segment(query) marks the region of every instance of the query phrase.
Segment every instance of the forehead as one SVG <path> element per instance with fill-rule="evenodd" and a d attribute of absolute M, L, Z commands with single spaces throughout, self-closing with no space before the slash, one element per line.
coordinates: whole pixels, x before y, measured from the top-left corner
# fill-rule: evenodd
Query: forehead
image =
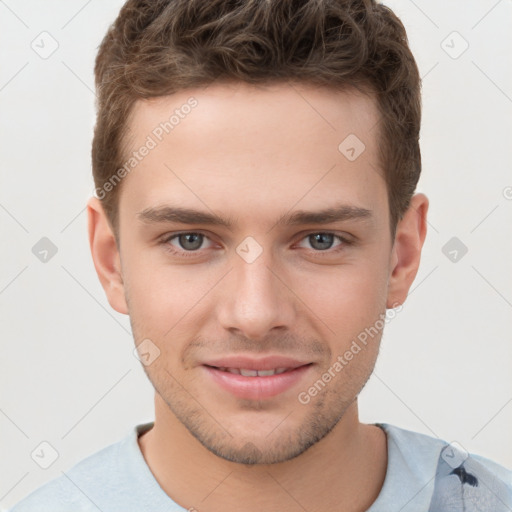
<path fill-rule="evenodd" d="M 327 205 L 330 200 L 370 209 L 387 208 L 386 187 L 377 157 L 378 129 L 378 112 L 373 98 L 354 91 L 338 91 L 299 84 L 279 84 L 262 87 L 238 83 L 210 85 L 206 88 L 188 89 L 169 96 L 136 102 L 129 120 L 126 141 L 126 160 L 131 159 L 134 164 L 125 177 L 119 205 L 121 217 L 125 208 L 131 215 L 144 209 L 166 204 L 209 210 L 220 210 L 233 217 L 245 216 L 261 222 L 266 215 L 270 222 L 296 205 L 302 209 Z"/>

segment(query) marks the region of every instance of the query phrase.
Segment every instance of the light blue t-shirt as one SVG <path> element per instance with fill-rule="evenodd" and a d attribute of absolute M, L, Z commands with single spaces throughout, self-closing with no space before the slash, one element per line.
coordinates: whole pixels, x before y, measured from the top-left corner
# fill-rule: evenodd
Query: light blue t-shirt
<path fill-rule="evenodd" d="M 379 495 L 367 512 L 499 512 L 512 511 L 512 471 L 478 455 L 469 455 L 455 445 L 449 445 L 444 441 L 384 423 L 377 423 L 387 434 L 388 462 L 384 484 Z M 153 422 L 138 425 L 123 439 L 104 448 L 79 462 L 62 475 L 41 486 L 7 512 L 182 512 L 187 510 L 174 502 L 161 488 L 145 461 L 136 438 L 153 426 Z"/>

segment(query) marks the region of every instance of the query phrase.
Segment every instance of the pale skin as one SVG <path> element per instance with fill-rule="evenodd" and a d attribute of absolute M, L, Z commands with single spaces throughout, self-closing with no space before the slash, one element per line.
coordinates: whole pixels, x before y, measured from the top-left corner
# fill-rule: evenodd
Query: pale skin
<path fill-rule="evenodd" d="M 391 240 L 387 192 L 377 156 L 378 113 L 372 97 L 310 86 L 283 84 L 256 88 L 243 84 L 214 84 L 205 89 L 184 90 L 167 97 L 137 103 L 129 123 L 128 152 L 139 149 L 153 129 L 193 95 L 199 103 L 123 180 L 119 198 L 119 244 L 97 198 L 88 201 L 90 247 L 97 272 L 112 308 L 130 316 L 136 345 L 148 338 L 160 349 L 160 356 L 144 369 L 155 388 L 155 426 L 138 440 L 144 458 L 163 490 L 182 507 L 204 511 L 362 511 L 368 509 L 380 492 L 386 475 L 387 455 L 386 436 L 380 428 L 359 422 L 357 397 L 372 372 L 379 351 L 380 333 L 306 405 L 296 399 L 326 372 L 360 332 L 373 325 L 386 310 L 404 302 L 417 272 L 426 232 L 427 196 L 415 193 Z M 284 355 L 313 363 L 298 384 L 276 396 L 262 400 L 243 400 L 216 386 L 202 365 L 209 357 Z M 280 217 L 300 211 L 314 212 L 342 205 L 363 209 L 370 213 L 317 223 L 277 224 Z M 174 221 L 141 214 L 145 211 L 177 206 L 217 215 L 232 222 L 232 226 Z M 349 134 L 355 134 L 366 146 L 358 158 L 351 162 L 337 148 Z M 249 264 L 235 250 L 249 236 L 263 249 L 256 259 Z M 327 247 L 319 246 L 312 234 L 329 233 Z M 204 236 L 184 240 L 172 235 L 188 233 Z"/>

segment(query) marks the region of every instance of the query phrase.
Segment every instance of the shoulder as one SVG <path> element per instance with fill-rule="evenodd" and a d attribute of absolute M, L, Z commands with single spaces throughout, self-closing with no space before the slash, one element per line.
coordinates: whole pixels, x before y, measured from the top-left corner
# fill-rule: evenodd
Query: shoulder
<path fill-rule="evenodd" d="M 117 472 L 115 469 L 136 435 L 134 429 L 131 433 L 121 440 L 107 446 L 83 459 L 57 477 L 46 483 L 32 492 L 6 512 L 98 512 L 98 505 L 89 491 L 91 489 L 112 489 Z"/>
<path fill-rule="evenodd" d="M 391 442 L 403 456 L 415 459 L 425 457 L 436 461 L 442 450 L 451 445 L 447 441 L 424 434 L 408 430 L 390 424 L 382 423 L 380 425 L 386 432 L 388 436 L 388 446 Z M 454 443 L 455 449 L 459 451 L 462 458 L 468 458 L 475 462 L 480 464 L 496 476 L 512 487 L 512 470 L 505 467 L 481 455 L 466 452 L 460 444 Z"/>
<path fill-rule="evenodd" d="M 460 445 L 427 435 L 384 423 L 375 423 L 387 433 L 388 463 L 386 475 L 381 492 L 368 512 L 380 512 L 398 508 L 404 512 L 415 512 L 419 510 L 438 511 L 457 511 L 492 510 L 498 512 L 505 510 L 512 510 L 512 471 L 484 457 L 466 452 Z"/>
<path fill-rule="evenodd" d="M 435 438 L 428 435 L 406 429 L 393 425 L 385 423 L 379 423 L 378 425 L 385 430 L 388 437 L 388 443 L 391 443 L 399 447 L 401 451 L 406 452 L 414 451 L 415 452 L 425 450 L 429 452 L 436 449 L 440 449 L 447 444 L 441 439 Z"/>
<path fill-rule="evenodd" d="M 98 509 L 92 508 L 88 508 L 83 496 L 80 496 L 78 489 L 62 475 L 51 480 L 35 490 L 6 512 L 69 512 L 72 510 L 79 512 L 87 512 Z"/>

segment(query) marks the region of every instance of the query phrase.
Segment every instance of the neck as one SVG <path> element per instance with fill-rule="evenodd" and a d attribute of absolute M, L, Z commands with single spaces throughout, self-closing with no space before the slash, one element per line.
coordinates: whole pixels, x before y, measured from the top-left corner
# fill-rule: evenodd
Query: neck
<path fill-rule="evenodd" d="M 367 510 L 376 499 L 382 487 L 386 473 L 387 461 L 387 448 L 386 435 L 379 427 L 360 423 L 358 417 L 357 400 L 348 408 L 343 417 L 328 435 L 297 457 L 288 461 L 276 464 L 247 466 L 228 461 L 213 454 L 193 437 L 156 394 L 155 399 L 155 426 L 139 438 L 139 445 L 145 460 L 162 489 L 178 504 L 189 510 L 216 512 L 239 511 L 241 502 L 245 511 L 265 510 L 269 512 L 291 510 L 314 512 L 328 510 L 348 512 Z"/>

